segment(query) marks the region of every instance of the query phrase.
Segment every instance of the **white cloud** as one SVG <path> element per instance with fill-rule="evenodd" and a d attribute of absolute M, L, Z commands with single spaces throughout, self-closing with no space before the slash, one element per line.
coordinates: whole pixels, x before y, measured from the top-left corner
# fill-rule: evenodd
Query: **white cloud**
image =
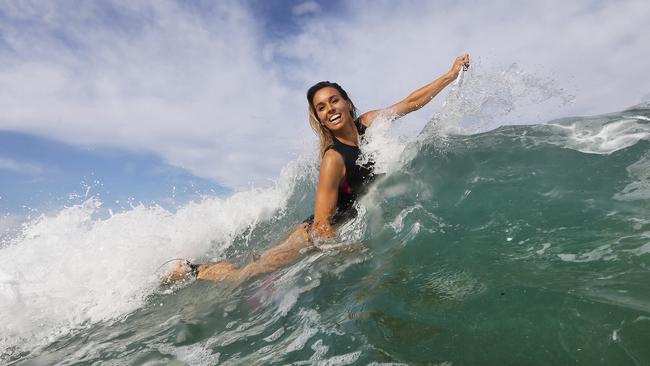
<path fill-rule="evenodd" d="M 524 70 L 551 78 L 577 96 L 575 103 L 558 113 L 564 114 L 590 114 L 616 111 L 636 103 L 650 90 L 650 74 L 644 71 L 643 60 L 650 57 L 649 36 L 631 24 L 642 24 L 650 15 L 650 5 L 643 1 L 599 2 L 591 1 L 521 3 L 516 1 L 482 2 L 457 1 L 448 3 L 417 1 L 406 2 L 374 1 L 356 1 L 348 3 L 347 16 L 332 15 L 326 18 L 310 19 L 302 33 L 277 43 L 276 53 L 298 60 L 286 72 L 297 80 L 326 78 L 340 80 L 351 89 L 366 108 L 373 108 L 394 102 L 416 87 L 447 70 L 454 57 L 466 51 L 481 59 L 482 68 L 502 70 L 515 61 Z"/>
<path fill-rule="evenodd" d="M 320 12 L 321 9 L 319 5 L 314 1 L 306 1 L 297 5 L 292 8 L 292 14 L 295 16 L 302 16 L 308 14 L 314 14 Z"/>
<path fill-rule="evenodd" d="M 10 158 L 6 158 L 0 157 L 0 170 L 8 170 L 17 173 L 31 175 L 38 175 L 42 173 L 45 169 L 40 165 L 35 163 L 18 161 L 14 159 Z"/>
<path fill-rule="evenodd" d="M 239 188 L 276 176 L 282 166 L 299 148 L 292 142 L 296 130 L 307 132 L 303 108 L 297 108 L 299 96 L 280 83 L 271 66 L 261 61 L 259 49 L 260 40 L 256 22 L 237 2 L 221 3 L 208 15 L 171 3 L 114 3 L 101 6 L 92 2 L 68 7 L 51 3 L 15 2 L 0 7 L 13 21 L 0 24 L 0 33 L 11 50 L 0 53 L 0 111 L 0 128 L 34 133 L 74 144 L 105 145 L 154 151 L 172 164 L 184 167 L 201 176 L 212 178 L 223 184 Z M 18 19 L 29 19 L 34 23 L 25 28 Z"/>
<path fill-rule="evenodd" d="M 455 56 L 467 50 L 487 69 L 500 70 L 514 62 L 530 72 L 549 76 L 577 97 L 574 104 L 562 109 L 545 111 L 540 120 L 567 115 L 612 112 L 637 103 L 650 91 L 650 76 L 643 67 L 650 54 L 648 35 L 639 28 L 650 16 L 650 7 L 643 1 L 598 2 L 590 1 L 525 3 L 514 1 L 472 2 L 468 0 L 444 3 L 419 1 L 356 1 L 343 4 L 341 9 L 327 9 L 327 16 L 309 17 L 299 33 L 280 39 L 267 39 L 259 21 L 239 2 L 221 2 L 212 9 L 197 9 L 183 3 L 159 2 L 75 3 L 75 7 L 56 2 L 5 2 L 0 5 L 0 81 L 0 129 L 28 132 L 75 144 L 100 144 L 156 152 L 172 164 L 184 167 L 197 174 L 236 188 L 266 184 L 292 156 L 315 141 L 306 122 L 304 92 L 310 84 L 324 79 L 340 81 L 362 110 L 389 105 L 447 70 Z M 292 10 L 301 14 L 317 9 L 307 1 Z M 428 110 L 413 117 L 423 123 Z"/>

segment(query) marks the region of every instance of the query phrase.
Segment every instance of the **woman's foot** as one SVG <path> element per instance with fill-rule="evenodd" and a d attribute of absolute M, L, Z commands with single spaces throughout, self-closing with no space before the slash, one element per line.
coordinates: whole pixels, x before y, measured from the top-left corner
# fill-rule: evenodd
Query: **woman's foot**
<path fill-rule="evenodd" d="M 192 267 L 190 266 L 188 261 L 184 260 L 177 260 L 173 271 L 162 279 L 162 284 L 166 285 L 184 278 L 188 278 L 190 273 L 192 272 Z"/>

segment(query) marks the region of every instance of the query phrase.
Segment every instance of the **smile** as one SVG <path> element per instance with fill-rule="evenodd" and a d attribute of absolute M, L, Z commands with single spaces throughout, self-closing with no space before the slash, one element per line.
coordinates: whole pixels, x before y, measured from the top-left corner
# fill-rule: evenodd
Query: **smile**
<path fill-rule="evenodd" d="M 341 117 L 341 114 L 336 114 L 331 117 L 330 117 L 329 121 L 333 123 L 335 123 L 339 121 Z"/>

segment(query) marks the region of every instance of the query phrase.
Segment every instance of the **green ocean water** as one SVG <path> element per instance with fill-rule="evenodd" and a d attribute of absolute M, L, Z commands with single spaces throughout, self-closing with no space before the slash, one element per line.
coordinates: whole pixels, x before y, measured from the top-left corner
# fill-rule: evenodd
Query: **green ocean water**
<path fill-rule="evenodd" d="M 640 106 L 626 111 L 588 118 L 569 118 L 542 125 L 502 127 L 479 134 L 419 139 L 402 166 L 377 183 L 361 203 L 362 215 L 342 230 L 340 241 L 327 244 L 288 267 L 233 289 L 226 284 L 190 281 L 171 287 L 157 287 L 134 309 L 112 319 L 82 321 L 36 347 L 13 346 L 3 350 L 2 363 L 20 365 L 275 365 L 650 365 L 650 171 L 650 108 Z M 282 237 L 313 209 L 313 173 L 300 176 L 286 203 L 268 218 L 236 233 L 220 256 L 241 263 Z"/>

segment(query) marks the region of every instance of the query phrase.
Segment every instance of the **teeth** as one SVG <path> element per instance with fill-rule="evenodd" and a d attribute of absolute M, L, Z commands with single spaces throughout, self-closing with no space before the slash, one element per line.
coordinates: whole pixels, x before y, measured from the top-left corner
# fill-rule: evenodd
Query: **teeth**
<path fill-rule="evenodd" d="M 340 119 L 341 115 L 339 114 L 337 114 L 335 115 L 330 118 L 330 122 L 334 122 L 336 120 Z"/>

